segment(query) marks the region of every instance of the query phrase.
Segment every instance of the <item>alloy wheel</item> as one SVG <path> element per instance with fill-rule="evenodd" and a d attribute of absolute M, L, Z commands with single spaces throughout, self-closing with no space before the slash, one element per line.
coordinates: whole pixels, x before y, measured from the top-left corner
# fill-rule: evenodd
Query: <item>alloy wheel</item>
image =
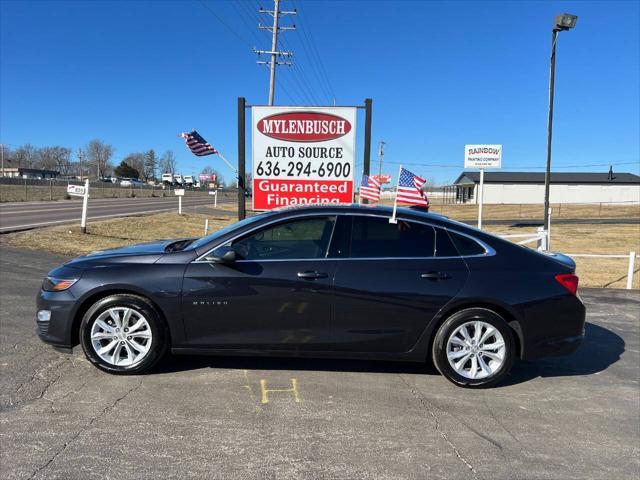
<path fill-rule="evenodd" d="M 477 320 L 464 323 L 454 330 L 447 340 L 446 354 L 449 363 L 456 373 L 466 378 L 475 380 L 484 379 L 496 373 L 504 364 L 506 352 L 506 346 L 502 334 L 491 324 Z"/>
<path fill-rule="evenodd" d="M 139 363 L 148 355 L 152 342 L 152 332 L 148 321 L 140 312 L 128 307 L 112 307 L 101 313 L 94 321 L 90 331 L 91 344 L 96 354 L 104 361 L 113 366 L 128 367 Z"/>

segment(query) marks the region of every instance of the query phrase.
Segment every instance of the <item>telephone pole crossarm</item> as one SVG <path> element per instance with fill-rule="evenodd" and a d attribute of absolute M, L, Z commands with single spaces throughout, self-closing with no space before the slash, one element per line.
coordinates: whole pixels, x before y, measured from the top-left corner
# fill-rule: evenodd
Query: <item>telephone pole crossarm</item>
<path fill-rule="evenodd" d="M 295 25 L 289 26 L 279 26 L 279 20 L 281 16 L 286 16 L 297 15 L 297 10 L 289 11 L 284 11 L 279 9 L 280 5 L 280 0 L 274 0 L 274 10 L 268 10 L 261 8 L 257 11 L 262 14 L 269 14 L 273 19 L 273 24 L 270 26 L 258 23 L 258 29 L 267 30 L 272 31 L 272 44 L 270 50 L 259 50 L 254 47 L 254 52 L 259 56 L 262 54 L 271 55 L 270 62 L 260 61 L 255 62 L 260 65 L 269 64 L 270 68 L 269 93 L 268 105 L 272 106 L 274 102 L 276 70 L 276 66 L 292 66 L 292 61 L 279 61 L 278 57 L 285 57 L 290 59 L 294 54 L 289 51 L 287 52 L 278 50 L 278 33 L 281 31 L 288 31 L 296 29 Z"/>

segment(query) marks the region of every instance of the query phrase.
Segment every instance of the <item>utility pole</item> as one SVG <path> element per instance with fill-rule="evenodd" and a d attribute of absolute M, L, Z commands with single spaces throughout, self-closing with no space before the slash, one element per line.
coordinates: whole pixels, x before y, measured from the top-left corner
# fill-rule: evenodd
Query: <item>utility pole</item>
<path fill-rule="evenodd" d="M 280 0 L 274 0 L 274 10 L 269 10 L 259 9 L 259 13 L 267 13 L 273 17 L 273 22 L 272 26 L 266 26 L 259 23 L 258 28 L 272 31 L 272 43 L 271 50 L 258 50 L 254 48 L 254 52 L 258 55 L 265 54 L 271 55 L 270 62 L 262 61 L 255 62 L 260 65 L 269 65 L 270 69 L 269 96 L 268 105 L 273 105 L 275 84 L 276 66 L 283 65 L 292 66 L 291 60 L 279 61 L 278 58 L 283 57 L 290 59 L 293 54 L 289 51 L 278 51 L 278 32 L 286 30 L 295 30 L 295 25 L 291 26 L 279 26 L 279 16 L 294 15 L 298 14 L 296 10 L 290 11 L 281 11 L 279 8 Z"/>
<path fill-rule="evenodd" d="M 383 149 L 386 142 L 382 141 L 379 141 L 379 177 L 381 176 L 382 172 L 382 165 L 384 153 Z"/>
<path fill-rule="evenodd" d="M 0 144 L 0 149 L 1 167 L 1 171 L 2 171 L 1 175 L 3 178 L 5 173 L 4 162 L 4 144 Z"/>
<path fill-rule="evenodd" d="M 83 163 L 84 155 L 82 149 L 78 149 L 79 168 L 80 180 L 82 180 L 83 176 Z"/>

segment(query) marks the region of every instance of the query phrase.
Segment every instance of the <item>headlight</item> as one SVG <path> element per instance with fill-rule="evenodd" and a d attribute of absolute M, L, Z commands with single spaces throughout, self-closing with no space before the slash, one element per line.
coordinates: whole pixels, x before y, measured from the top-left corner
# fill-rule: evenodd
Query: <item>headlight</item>
<path fill-rule="evenodd" d="M 46 277 L 44 281 L 42 286 L 43 290 L 48 291 L 63 291 L 69 288 L 79 280 L 77 278 L 73 279 L 66 279 L 51 277 Z"/>

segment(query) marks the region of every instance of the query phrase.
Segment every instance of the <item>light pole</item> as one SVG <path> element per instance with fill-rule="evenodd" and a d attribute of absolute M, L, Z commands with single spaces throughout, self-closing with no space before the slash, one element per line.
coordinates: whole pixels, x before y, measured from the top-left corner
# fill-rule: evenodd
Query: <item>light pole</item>
<path fill-rule="evenodd" d="M 565 13 L 555 17 L 552 32 L 552 43 L 550 64 L 549 99 L 548 122 L 548 131 L 547 152 L 545 176 L 544 223 L 545 232 L 549 230 L 549 207 L 551 156 L 552 133 L 553 115 L 554 91 L 555 69 L 555 57 L 557 36 L 558 32 L 574 28 L 577 22 L 577 16 L 571 14 Z"/>

